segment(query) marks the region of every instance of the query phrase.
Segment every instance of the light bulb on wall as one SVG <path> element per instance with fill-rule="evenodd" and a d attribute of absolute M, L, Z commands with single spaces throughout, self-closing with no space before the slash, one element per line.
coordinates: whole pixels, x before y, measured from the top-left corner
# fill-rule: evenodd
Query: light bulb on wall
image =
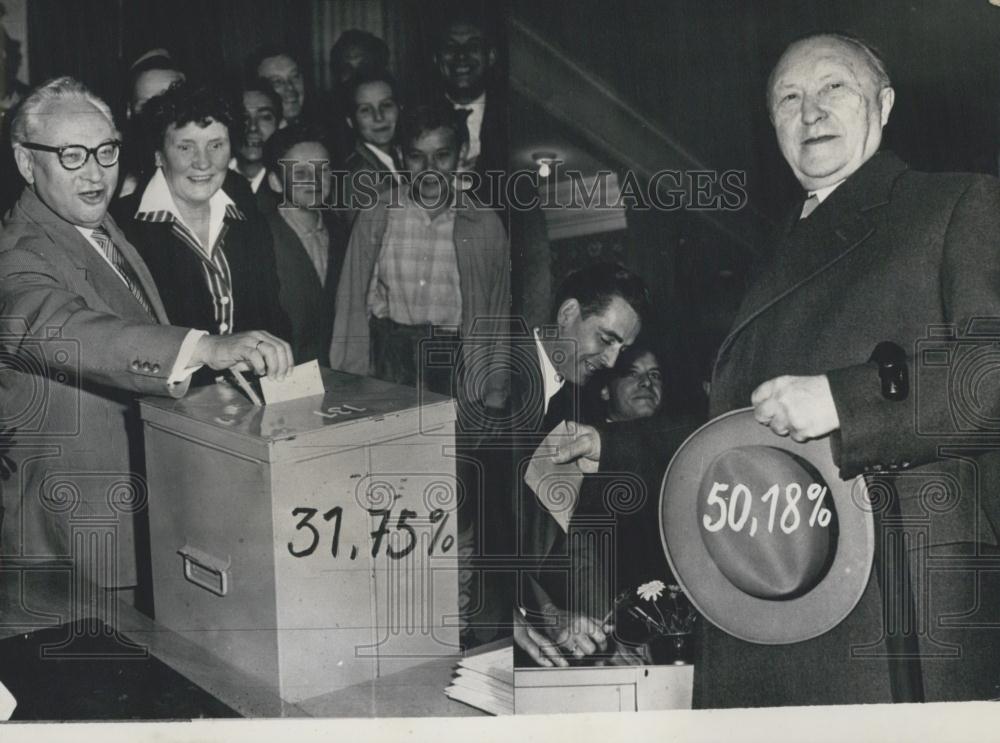
<path fill-rule="evenodd" d="M 557 154 L 553 152 L 536 152 L 531 154 L 532 160 L 536 163 L 538 170 L 538 175 L 542 178 L 548 178 L 552 171 L 551 164 L 557 160 Z"/>

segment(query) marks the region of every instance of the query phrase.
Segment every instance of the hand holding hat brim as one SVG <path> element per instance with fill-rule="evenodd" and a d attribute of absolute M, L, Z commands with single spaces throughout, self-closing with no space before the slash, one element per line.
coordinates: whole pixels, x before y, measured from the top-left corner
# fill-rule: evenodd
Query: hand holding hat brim
<path fill-rule="evenodd" d="M 777 644 L 797 642 L 821 635 L 839 624 L 855 607 L 868 583 L 874 555 L 874 520 L 863 478 L 841 481 L 826 438 L 800 443 L 776 436 L 757 422 L 750 408 L 719 416 L 692 434 L 678 450 L 667 468 L 661 488 L 660 523 L 663 546 L 671 569 L 694 606 L 708 620 L 731 635 L 754 643 Z M 726 453 L 741 450 L 751 455 L 744 460 L 765 467 L 762 472 L 726 475 L 731 482 L 705 482 L 714 462 Z M 766 468 L 783 459 L 789 464 L 769 488 Z M 775 456 L 754 456 L 754 449 L 764 448 Z M 734 496 L 737 484 L 744 488 Z"/>

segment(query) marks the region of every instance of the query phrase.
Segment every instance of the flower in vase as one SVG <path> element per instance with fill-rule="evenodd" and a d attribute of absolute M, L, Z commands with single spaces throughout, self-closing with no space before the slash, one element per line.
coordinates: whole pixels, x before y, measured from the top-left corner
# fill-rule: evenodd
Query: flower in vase
<path fill-rule="evenodd" d="M 637 593 L 643 600 L 650 601 L 654 601 L 659 599 L 664 591 L 667 587 L 662 581 L 654 580 L 638 586 Z"/>

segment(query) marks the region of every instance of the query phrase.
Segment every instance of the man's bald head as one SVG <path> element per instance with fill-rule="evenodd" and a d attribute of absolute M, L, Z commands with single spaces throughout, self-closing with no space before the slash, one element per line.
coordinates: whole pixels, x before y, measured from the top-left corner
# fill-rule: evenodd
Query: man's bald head
<path fill-rule="evenodd" d="M 773 101 L 772 95 L 776 74 L 780 69 L 782 60 L 799 46 L 815 40 L 822 40 L 841 44 L 854 52 L 857 56 L 867 67 L 873 83 L 878 91 L 892 85 L 886 65 L 879 51 L 862 39 L 847 34 L 837 33 L 823 33 L 804 36 L 790 43 L 769 76 L 766 89 L 769 114 L 771 112 Z"/>
<path fill-rule="evenodd" d="M 880 57 L 870 46 L 854 38 L 836 34 L 818 34 L 794 42 L 784 53 L 769 78 L 768 99 L 770 115 L 782 153 L 803 188 L 812 191 L 834 185 L 848 177 L 877 152 L 894 100 L 894 92 Z"/>

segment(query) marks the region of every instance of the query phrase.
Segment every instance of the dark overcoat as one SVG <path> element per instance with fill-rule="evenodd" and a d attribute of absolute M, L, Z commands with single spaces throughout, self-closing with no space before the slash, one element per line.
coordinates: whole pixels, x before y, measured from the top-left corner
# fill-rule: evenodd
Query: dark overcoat
<path fill-rule="evenodd" d="M 1000 696 L 1000 574 L 996 560 L 1000 463 L 997 456 L 1000 397 L 995 348 L 1000 315 L 1000 182 L 984 175 L 916 173 L 891 153 L 879 153 L 866 162 L 805 220 L 789 219 L 778 232 L 771 262 L 748 293 L 715 363 L 710 402 L 712 416 L 749 405 L 754 387 L 778 375 L 828 375 L 841 427 L 829 439 L 842 478 L 866 475 L 876 527 L 875 566 L 861 601 L 840 625 L 816 639 L 780 647 L 745 643 L 705 623 L 695 678 L 694 701 L 696 707 L 833 704 L 990 699 Z M 877 366 L 868 359 L 878 342 L 891 341 L 906 350 L 911 389 L 906 401 L 890 401 L 882 396 Z"/>

